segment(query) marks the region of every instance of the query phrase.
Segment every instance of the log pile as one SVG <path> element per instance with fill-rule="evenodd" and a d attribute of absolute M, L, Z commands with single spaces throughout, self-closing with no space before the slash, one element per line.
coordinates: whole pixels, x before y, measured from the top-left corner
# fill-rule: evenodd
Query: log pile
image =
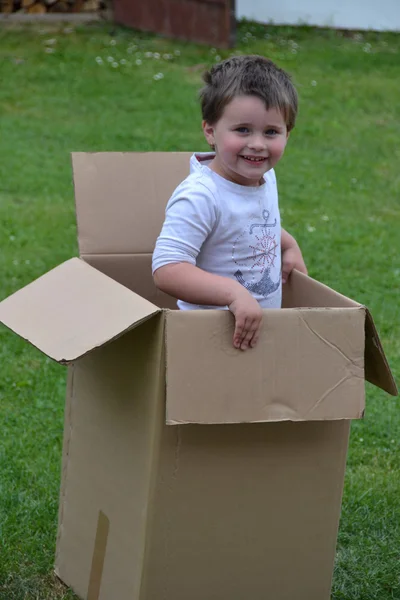
<path fill-rule="evenodd" d="M 105 8 L 105 0 L 0 0 L 0 13 L 17 13 L 33 14 L 56 13 L 70 13 L 93 12 L 97 12 Z"/>

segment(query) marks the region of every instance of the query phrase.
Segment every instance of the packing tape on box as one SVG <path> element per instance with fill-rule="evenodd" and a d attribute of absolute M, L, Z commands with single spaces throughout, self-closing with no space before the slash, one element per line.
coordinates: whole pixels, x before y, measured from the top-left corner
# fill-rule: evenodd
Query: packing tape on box
<path fill-rule="evenodd" d="M 100 509 L 98 518 L 96 534 L 91 569 L 87 596 L 87 600 L 98 600 L 99 598 L 102 577 L 109 530 L 109 519 Z"/>

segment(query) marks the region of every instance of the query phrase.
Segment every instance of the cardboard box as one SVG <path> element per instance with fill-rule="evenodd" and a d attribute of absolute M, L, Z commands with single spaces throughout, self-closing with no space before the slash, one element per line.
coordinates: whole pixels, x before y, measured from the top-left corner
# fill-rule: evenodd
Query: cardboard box
<path fill-rule="evenodd" d="M 258 347 L 244 353 L 232 347 L 233 317 L 228 311 L 171 311 L 176 302 L 156 290 L 151 278 L 151 256 L 169 194 L 189 170 L 188 153 L 113 154 L 77 154 L 73 155 L 80 256 L 66 262 L 0 303 L 0 321 L 58 362 L 69 365 L 56 572 L 82 599 L 97 600 L 329 600 L 350 423 L 364 414 L 364 377 L 391 394 L 398 393 L 368 309 L 299 273 L 294 273 L 284 291 L 284 309 L 265 312 L 263 332 Z"/>

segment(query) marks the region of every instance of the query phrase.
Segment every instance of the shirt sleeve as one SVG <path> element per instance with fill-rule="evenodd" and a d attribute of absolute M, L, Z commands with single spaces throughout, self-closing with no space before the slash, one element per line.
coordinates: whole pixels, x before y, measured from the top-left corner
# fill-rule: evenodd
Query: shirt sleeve
<path fill-rule="evenodd" d="M 217 218 L 217 212 L 215 199 L 212 193 L 202 184 L 188 185 L 185 181 L 173 194 L 167 206 L 165 220 L 160 234 L 157 240 L 152 260 L 152 272 L 168 264 L 184 262 L 196 265 L 196 260 L 203 244 L 214 228 Z"/>

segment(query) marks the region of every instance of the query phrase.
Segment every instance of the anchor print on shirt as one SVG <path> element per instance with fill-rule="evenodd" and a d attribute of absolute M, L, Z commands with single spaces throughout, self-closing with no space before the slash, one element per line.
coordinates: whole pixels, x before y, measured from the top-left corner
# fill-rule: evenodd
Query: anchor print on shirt
<path fill-rule="evenodd" d="M 271 270 L 274 266 L 277 258 L 280 247 L 275 234 L 270 230 L 276 227 L 277 223 L 277 218 L 270 224 L 269 219 L 270 214 L 268 210 L 264 210 L 262 214 L 265 223 L 254 223 L 250 225 L 249 229 L 244 230 L 234 244 L 232 256 L 234 261 L 240 266 L 235 257 L 235 248 L 240 239 L 248 233 L 254 238 L 254 243 L 249 245 L 252 254 L 247 257 L 247 260 L 251 261 L 251 269 L 258 267 L 261 273 L 261 278 L 257 281 L 250 283 L 246 282 L 242 271 L 239 269 L 234 273 L 235 279 L 251 293 L 267 297 L 277 290 L 280 286 L 281 282 L 281 274 L 275 283 L 271 278 Z"/>

